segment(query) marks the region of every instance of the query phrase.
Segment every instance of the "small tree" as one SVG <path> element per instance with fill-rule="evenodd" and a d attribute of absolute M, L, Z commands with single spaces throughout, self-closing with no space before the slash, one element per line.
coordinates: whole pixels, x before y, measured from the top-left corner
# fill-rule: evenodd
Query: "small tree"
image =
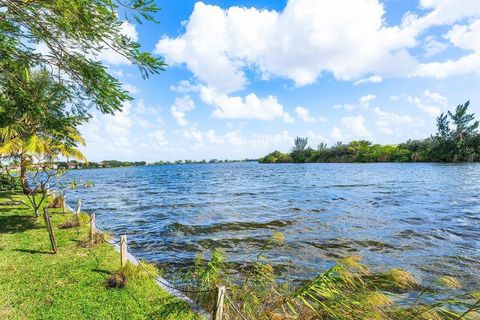
<path fill-rule="evenodd" d="M 44 68 L 33 72 L 29 68 L 22 67 L 17 70 L 21 73 L 17 76 L 21 81 L 21 87 L 17 87 L 17 82 L 5 81 L 0 92 L 0 100 L 2 104 L 0 115 L 0 155 L 5 156 L 14 160 L 18 161 L 20 169 L 19 176 L 24 195 L 30 194 L 31 190 L 27 176 L 27 168 L 32 165 L 32 156 L 42 154 L 49 148 L 64 156 L 85 160 L 84 156 L 75 148 L 79 144 L 85 144 L 76 127 L 86 118 L 81 114 L 72 114 L 69 110 L 70 97 L 65 93 L 65 85 L 57 81 Z"/>
<path fill-rule="evenodd" d="M 302 162 L 303 158 L 304 158 L 304 154 L 307 149 L 308 142 L 308 138 L 296 137 L 294 141 L 294 146 L 291 150 L 290 154 L 294 162 Z"/>
<path fill-rule="evenodd" d="M 452 120 L 453 124 L 455 125 L 455 129 L 453 132 L 454 137 L 458 142 L 462 142 L 476 134 L 479 126 L 479 121 L 476 121 L 473 113 L 467 113 L 470 102 L 469 100 L 465 104 L 457 106 L 454 113 L 448 111 L 448 114 Z"/>

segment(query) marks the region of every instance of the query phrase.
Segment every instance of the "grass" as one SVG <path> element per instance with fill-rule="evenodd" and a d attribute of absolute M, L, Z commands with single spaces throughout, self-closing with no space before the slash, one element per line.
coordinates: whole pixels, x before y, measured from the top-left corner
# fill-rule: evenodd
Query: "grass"
<path fill-rule="evenodd" d="M 160 288 L 147 276 L 132 277 L 123 289 L 107 289 L 106 284 L 109 276 L 119 271 L 120 261 L 119 254 L 109 245 L 104 243 L 92 248 L 85 248 L 78 246 L 79 242 L 86 239 L 88 234 L 88 226 L 84 225 L 77 228 L 65 229 L 57 228 L 72 216 L 68 214 L 62 214 L 60 209 L 50 209 L 51 217 L 58 246 L 59 254 L 52 254 L 48 234 L 42 218 L 35 219 L 31 209 L 16 205 L 0 206 L 0 319 L 196 319 L 200 317 L 191 311 L 186 303 L 172 296 Z M 4 194 L 0 194 L 0 203 L 9 201 Z"/>

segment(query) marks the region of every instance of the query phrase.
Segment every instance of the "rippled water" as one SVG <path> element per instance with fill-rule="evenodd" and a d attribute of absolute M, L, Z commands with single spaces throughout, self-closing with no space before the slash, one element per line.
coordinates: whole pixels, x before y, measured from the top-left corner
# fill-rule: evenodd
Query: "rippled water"
<path fill-rule="evenodd" d="M 79 194 L 85 200 L 84 209 L 96 213 L 99 227 L 116 235 L 127 234 L 131 250 L 139 257 L 160 264 L 171 271 L 188 265 L 197 253 L 219 248 L 223 250 L 230 261 L 241 263 L 252 258 L 270 235 L 278 230 L 284 233 L 287 241 L 283 247 L 269 252 L 270 259 L 278 266 L 280 271 L 293 277 L 307 277 L 327 268 L 335 258 L 354 254 L 364 256 L 364 261 L 379 271 L 388 267 L 402 267 L 426 279 L 441 274 L 460 276 L 468 287 L 480 287 L 480 164 L 286 164 L 262 165 L 255 163 L 230 163 L 102 169 L 71 171 L 68 177 L 94 181 L 96 185 L 93 189 L 70 191 L 69 202 L 73 207 Z"/>

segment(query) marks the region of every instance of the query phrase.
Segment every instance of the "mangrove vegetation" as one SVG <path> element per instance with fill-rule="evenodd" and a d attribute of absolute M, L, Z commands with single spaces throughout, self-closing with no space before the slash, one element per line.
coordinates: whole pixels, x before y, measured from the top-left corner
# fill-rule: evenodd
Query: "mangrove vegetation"
<path fill-rule="evenodd" d="M 474 114 L 468 112 L 469 100 L 464 104 L 458 105 L 455 110 L 442 113 L 437 119 L 437 132 L 426 139 L 420 140 L 410 140 L 397 145 L 379 145 L 365 140 L 353 141 L 347 144 L 339 142 L 329 147 L 324 143 L 320 143 L 315 149 L 308 146 L 308 138 L 297 137 L 294 142 L 294 146 L 289 153 L 283 153 L 279 151 L 275 151 L 259 159 L 259 163 L 310 163 L 314 162 L 323 163 L 376 162 L 473 162 L 480 161 L 480 134 L 478 133 L 479 121 L 475 120 Z"/>

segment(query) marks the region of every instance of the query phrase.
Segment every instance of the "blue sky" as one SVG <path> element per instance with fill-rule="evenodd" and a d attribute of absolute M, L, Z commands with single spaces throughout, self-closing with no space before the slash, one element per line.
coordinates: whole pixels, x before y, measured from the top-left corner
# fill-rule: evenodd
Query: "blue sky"
<path fill-rule="evenodd" d="M 122 32 L 141 43 L 143 49 L 165 59 L 169 66 L 165 72 L 144 81 L 136 68 L 112 52 L 106 52 L 99 57 L 122 82 L 136 100 L 124 105 L 124 111 L 113 116 L 96 115 L 82 130 L 87 142 L 85 152 L 90 161 L 109 159 L 129 160 L 226 159 L 256 158 L 276 149 L 288 151 L 295 136 L 307 136 L 313 147 L 322 141 L 330 145 L 338 141 L 365 139 L 384 144 L 395 144 L 411 138 L 423 138 L 434 132 L 436 115 L 470 99 L 473 112 L 480 114 L 480 3 L 475 0 L 335 0 L 243 1 L 157 1 L 162 10 L 155 16 L 161 24 L 147 23 L 141 25 L 125 22 Z"/>

